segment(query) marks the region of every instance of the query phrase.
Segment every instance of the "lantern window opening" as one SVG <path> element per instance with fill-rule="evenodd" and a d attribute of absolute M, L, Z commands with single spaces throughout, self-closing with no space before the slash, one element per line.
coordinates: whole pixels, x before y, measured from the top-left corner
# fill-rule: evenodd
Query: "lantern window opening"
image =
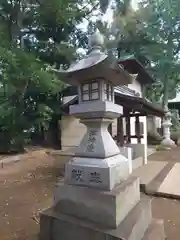
<path fill-rule="evenodd" d="M 105 83 L 104 88 L 105 100 L 113 102 L 113 95 L 114 93 L 112 84 L 108 83 Z"/>
<path fill-rule="evenodd" d="M 81 91 L 82 92 L 81 96 L 82 96 L 81 98 L 82 102 L 85 101 L 89 101 L 98 100 L 100 99 L 100 95 L 99 82 L 95 81 L 90 82 L 92 83 L 86 83 L 82 84 Z"/>

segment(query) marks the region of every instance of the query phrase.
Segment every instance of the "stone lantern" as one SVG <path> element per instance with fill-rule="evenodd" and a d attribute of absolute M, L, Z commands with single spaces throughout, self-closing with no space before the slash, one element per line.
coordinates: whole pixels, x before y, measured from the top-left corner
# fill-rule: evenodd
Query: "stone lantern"
<path fill-rule="evenodd" d="M 131 176 L 128 177 L 128 161 L 125 157 L 121 155 L 118 147 L 107 130 L 108 125 L 117 117 L 123 113 L 122 107 L 114 103 L 114 86 L 118 85 L 131 83 L 131 76 L 124 71 L 117 63 L 115 59 L 110 58 L 104 53 L 101 50 L 103 43 L 103 38 L 97 31 L 90 39 L 90 52 L 85 58 L 74 64 L 68 70 L 56 72 L 62 77 L 64 76 L 65 81 L 78 87 L 79 95 L 79 103 L 70 107 L 70 113 L 79 118 L 82 123 L 86 125 L 87 131 L 75 153 L 75 155 L 70 162 L 66 164 L 65 182 L 59 182 L 56 186 L 54 194 L 54 206 L 41 213 L 40 220 L 40 240 L 93 240 L 109 239 L 130 240 L 160 239 L 164 240 L 163 225 L 158 223 L 154 223 L 152 219 L 150 199 L 140 200 L 139 178 Z M 154 233 L 154 225 L 159 232 Z"/>
<path fill-rule="evenodd" d="M 133 78 L 118 64 L 116 59 L 108 56 L 106 53 L 102 52 L 102 48 L 104 43 L 102 35 L 97 31 L 89 40 L 90 46 L 89 54 L 83 59 L 69 67 L 69 69 L 64 71 L 60 70 L 58 74 L 63 77 L 66 83 L 77 86 L 78 90 L 78 104 L 70 106 L 70 114 L 80 119 L 80 122 L 87 126 L 87 131 L 75 152 L 75 156 L 66 166 L 66 170 L 65 179 L 68 184 L 83 185 L 107 190 L 111 190 L 115 185 L 123 180 L 128 174 L 128 160 L 120 154 L 120 150 L 112 138 L 107 129 L 109 124 L 113 122 L 113 119 L 119 117 L 123 112 L 123 107 L 114 103 L 114 86 L 126 84 L 130 84 Z"/>
<path fill-rule="evenodd" d="M 161 142 L 161 146 L 168 147 L 166 148 L 171 148 L 176 146 L 175 142 L 171 139 L 170 128 L 172 126 L 171 119 L 171 114 L 168 109 L 167 107 L 165 110 L 165 117 L 162 124 L 163 128 L 163 135 L 164 139 Z"/>

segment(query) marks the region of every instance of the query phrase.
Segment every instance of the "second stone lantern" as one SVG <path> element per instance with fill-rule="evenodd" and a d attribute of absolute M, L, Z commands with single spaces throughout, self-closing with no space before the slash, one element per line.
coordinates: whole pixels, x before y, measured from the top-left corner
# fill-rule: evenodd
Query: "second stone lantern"
<path fill-rule="evenodd" d="M 129 173 L 128 166 L 128 161 L 120 152 L 119 148 L 107 130 L 109 124 L 113 122 L 113 120 L 123 114 L 123 107 L 114 103 L 114 86 L 128 84 L 132 82 L 131 76 L 118 64 L 116 59 L 108 56 L 107 54 L 102 51 L 104 40 L 102 35 L 97 31 L 89 40 L 89 54 L 84 58 L 71 66 L 66 70 L 60 70 L 57 72 L 66 83 L 77 86 L 78 90 L 78 104 L 70 106 L 70 113 L 80 119 L 80 122 L 87 126 L 87 131 L 80 144 L 76 149 L 74 158 L 66 165 L 65 182 L 72 185 L 81 185 L 108 190 L 113 189 L 115 185 L 119 183 L 127 177 Z"/>

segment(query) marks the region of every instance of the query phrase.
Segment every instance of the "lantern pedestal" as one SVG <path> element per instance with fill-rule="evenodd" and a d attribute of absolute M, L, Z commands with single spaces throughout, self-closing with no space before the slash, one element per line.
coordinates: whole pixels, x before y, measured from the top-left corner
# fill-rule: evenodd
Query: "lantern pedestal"
<path fill-rule="evenodd" d="M 114 188 L 116 184 L 121 182 L 126 179 L 129 173 L 128 163 L 128 159 L 121 155 L 119 148 L 114 141 L 109 133 L 107 129 L 108 125 L 113 121 L 110 119 L 106 119 L 101 118 L 97 119 L 84 119 L 80 122 L 85 124 L 87 128 L 87 131 L 75 153 L 75 157 L 66 165 L 65 178 L 65 182 L 69 184 L 87 186 L 106 190 L 110 190 Z"/>
<path fill-rule="evenodd" d="M 177 146 L 176 145 L 175 143 L 172 139 L 168 138 L 170 139 L 166 138 L 161 141 L 161 146 L 169 148 L 173 148 Z"/>
<path fill-rule="evenodd" d="M 80 186 L 67 185 L 62 182 L 57 184 L 55 189 L 54 198 L 54 208 L 56 212 L 60 212 L 65 214 L 88 220 L 114 229 L 121 223 L 128 214 L 136 205 L 140 201 L 139 180 L 137 177 L 130 177 L 127 181 L 122 182 L 122 183 L 117 185 L 114 189 L 110 191 L 102 190 Z"/>
<path fill-rule="evenodd" d="M 102 240 L 106 239 L 113 240 L 165 240 L 163 225 L 163 222 L 156 222 L 152 219 L 151 208 L 151 200 L 148 198 L 140 198 L 139 179 L 137 178 L 130 177 L 122 183 L 116 186 L 113 190 L 109 191 L 98 190 L 93 188 L 77 186 L 65 185 L 61 183 L 56 186 L 54 206 L 51 208 L 43 212 L 40 217 L 40 240 L 86 240 Z"/>

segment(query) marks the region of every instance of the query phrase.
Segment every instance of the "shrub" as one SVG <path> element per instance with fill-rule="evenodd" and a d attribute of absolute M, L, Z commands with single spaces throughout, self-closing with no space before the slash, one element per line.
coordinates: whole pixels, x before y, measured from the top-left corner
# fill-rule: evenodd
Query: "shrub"
<path fill-rule="evenodd" d="M 148 132 L 147 134 L 147 138 L 148 144 L 156 145 L 161 143 L 160 142 L 162 141 L 162 137 L 158 134 L 160 133 L 154 132 L 150 131 L 152 132 Z"/>
<path fill-rule="evenodd" d="M 156 146 L 156 151 L 160 151 L 167 150 L 167 148 L 163 146 L 159 145 Z"/>
<path fill-rule="evenodd" d="M 177 129 L 172 129 L 171 132 L 171 138 L 177 145 L 177 142 L 180 137 L 180 128 L 175 128 Z"/>

